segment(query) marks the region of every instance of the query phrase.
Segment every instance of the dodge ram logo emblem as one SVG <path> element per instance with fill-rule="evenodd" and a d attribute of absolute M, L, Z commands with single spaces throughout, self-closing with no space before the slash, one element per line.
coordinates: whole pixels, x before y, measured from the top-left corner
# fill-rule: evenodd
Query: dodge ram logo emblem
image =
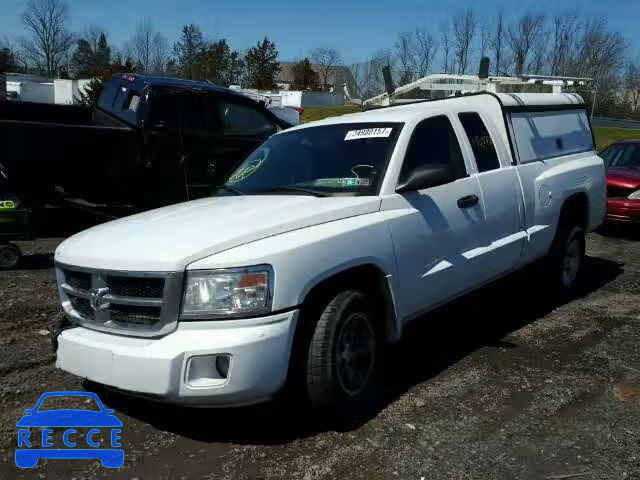
<path fill-rule="evenodd" d="M 89 299 L 91 308 L 96 312 L 109 308 L 109 301 L 105 297 L 109 292 L 109 288 L 95 288 L 90 290 L 90 297 Z"/>

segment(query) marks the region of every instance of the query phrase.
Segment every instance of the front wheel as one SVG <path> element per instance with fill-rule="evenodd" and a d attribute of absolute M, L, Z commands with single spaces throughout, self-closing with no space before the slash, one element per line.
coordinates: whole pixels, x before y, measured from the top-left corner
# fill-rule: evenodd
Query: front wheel
<path fill-rule="evenodd" d="M 365 414 L 379 399 L 383 376 L 386 353 L 386 340 L 384 336 L 383 322 L 376 310 L 374 301 L 366 294 L 355 290 L 345 290 L 332 297 L 323 308 L 315 325 L 307 355 L 307 393 L 312 406 L 318 410 L 329 410 L 341 416 L 353 417 L 359 414 Z"/>
<path fill-rule="evenodd" d="M 20 260 L 22 256 L 21 250 L 17 246 L 13 244 L 8 243 L 6 244 L 0 244 L 0 270 L 7 270 L 16 267 Z"/>

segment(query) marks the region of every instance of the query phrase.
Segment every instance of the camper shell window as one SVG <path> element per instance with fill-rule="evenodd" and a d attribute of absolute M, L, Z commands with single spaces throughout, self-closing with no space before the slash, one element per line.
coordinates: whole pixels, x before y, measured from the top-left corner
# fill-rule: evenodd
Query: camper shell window
<path fill-rule="evenodd" d="M 517 111 L 508 113 L 515 145 L 520 163 L 527 163 L 594 150 L 594 144 L 586 109 L 569 109 L 565 110 L 553 109 L 546 110 L 536 109 L 532 111 Z"/>

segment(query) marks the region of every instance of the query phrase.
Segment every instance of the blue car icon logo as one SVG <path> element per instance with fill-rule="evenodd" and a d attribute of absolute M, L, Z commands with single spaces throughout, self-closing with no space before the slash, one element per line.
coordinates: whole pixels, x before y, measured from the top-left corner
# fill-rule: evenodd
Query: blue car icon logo
<path fill-rule="evenodd" d="M 124 453 L 120 441 L 122 422 L 113 414 L 114 410 L 106 409 L 96 394 L 89 392 L 63 391 L 46 393 L 41 396 L 33 409 L 25 409 L 25 415 L 17 422 L 18 434 L 18 447 L 15 452 L 15 464 L 21 468 L 34 468 L 40 459 L 100 459 L 105 468 L 120 468 L 124 462 Z M 66 408 L 62 409 L 49 409 L 46 404 L 57 403 L 61 400 L 68 401 L 72 397 L 82 397 L 84 404 L 95 409 Z M 78 429 L 90 428 L 85 437 Z M 29 428 L 42 428 L 41 435 Z M 101 439 L 109 445 L 100 445 Z M 65 448 L 58 448 L 61 442 Z M 55 438 L 53 428 L 56 429 Z M 54 448 L 54 441 L 58 444 Z"/>

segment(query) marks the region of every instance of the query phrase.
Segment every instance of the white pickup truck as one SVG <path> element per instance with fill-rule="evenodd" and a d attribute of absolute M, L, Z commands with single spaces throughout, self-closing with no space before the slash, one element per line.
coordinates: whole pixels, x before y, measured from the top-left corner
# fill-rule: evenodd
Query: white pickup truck
<path fill-rule="evenodd" d="M 175 403 L 205 406 L 242 405 L 265 401 L 281 390 L 287 380 L 302 388 L 313 406 L 343 412 L 366 405 L 380 386 L 388 344 L 400 340 L 406 323 L 447 302 L 544 257 L 548 267 L 545 281 L 559 290 L 574 288 L 585 253 L 585 234 L 600 225 L 606 213 L 604 166 L 595 151 L 589 120 L 582 98 L 571 94 L 498 94 L 482 93 L 341 116 L 289 129 L 276 134 L 254 151 L 210 198 L 178 204 L 97 226 L 65 240 L 55 253 L 60 299 L 71 326 L 60 333 L 56 366 L 71 373 L 129 393 Z"/>

